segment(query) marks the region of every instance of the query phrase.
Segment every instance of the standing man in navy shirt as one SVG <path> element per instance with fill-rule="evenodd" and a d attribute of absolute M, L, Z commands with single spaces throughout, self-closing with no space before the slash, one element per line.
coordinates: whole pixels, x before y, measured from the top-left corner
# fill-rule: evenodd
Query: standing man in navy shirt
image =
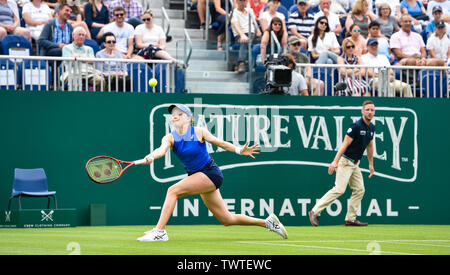
<path fill-rule="evenodd" d="M 362 118 L 351 125 L 333 161 L 329 167 L 328 172 L 331 176 L 335 170 L 336 174 L 335 186 L 330 190 L 320 199 L 309 213 L 309 217 L 310 221 L 313 226 L 318 226 L 318 219 L 321 212 L 336 199 L 345 192 L 347 185 L 350 185 L 352 192 L 349 202 L 347 214 L 345 218 L 345 226 L 367 226 L 368 224 L 356 220 L 356 213 L 361 203 L 365 191 L 363 179 L 359 165 L 360 160 L 367 147 L 367 156 L 369 164 L 369 179 L 373 176 L 374 172 L 373 163 L 373 151 L 374 153 L 373 139 L 375 131 L 375 127 L 371 122 L 375 113 L 375 107 L 372 101 L 368 100 L 363 102 L 362 113 Z"/>

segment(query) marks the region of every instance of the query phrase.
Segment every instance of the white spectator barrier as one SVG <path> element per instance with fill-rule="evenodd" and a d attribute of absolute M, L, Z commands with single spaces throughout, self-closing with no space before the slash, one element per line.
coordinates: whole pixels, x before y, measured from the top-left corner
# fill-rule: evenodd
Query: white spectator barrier
<path fill-rule="evenodd" d="M 4 89 L 44 91 L 96 91 L 119 92 L 162 92 L 171 93 L 175 92 L 175 69 L 178 65 L 170 61 L 159 60 L 118 59 L 100 58 L 74 58 L 56 57 L 0 55 L 0 89 Z M 152 88 L 149 84 L 149 79 L 156 78 L 158 84 Z"/>
<path fill-rule="evenodd" d="M 336 84 L 342 82 L 346 83 L 349 88 L 360 85 L 368 87 L 369 93 L 365 95 L 384 97 L 428 97 L 433 98 L 450 97 L 450 67 L 436 67 L 400 66 L 378 67 L 362 65 L 310 64 L 306 64 L 296 63 L 296 72 L 306 71 L 307 78 L 320 80 L 309 81 L 308 91 L 316 96 L 321 89 L 321 81 L 323 81 L 323 91 L 321 95 L 329 96 L 348 95 L 364 96 L 364 93 L 350 93 L 341 92 L 336 89 Z"/>

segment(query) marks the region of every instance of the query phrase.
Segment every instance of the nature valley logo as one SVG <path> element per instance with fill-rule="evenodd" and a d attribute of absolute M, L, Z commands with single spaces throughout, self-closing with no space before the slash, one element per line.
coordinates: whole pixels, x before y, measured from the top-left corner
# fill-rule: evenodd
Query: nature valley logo
<path fill-rule="evenodd" d="M 226 152 L 222 149 L 207 143 L 208 151 L 222 170 L 232 169 L 240 167 L 260 166 L 264 169 L 277 169 L 277 165 L 290 165 L 294 168 L 300 166 L 319 166 L 328 167 L 335 155 L 342 142 L 350 124 L 361 118 L 361 106 L 309 106 L 287 105 L 274 106 L 206 104 L 196 102 L 192 104 L 186 104 L 192 111 L 195 121 L 195 126 L 206 127 L 214 135 L 235 145 L 243 146 L 246 140 L 253 144 L 261 144 L 261 154 L 254 160 Z M 413 109 L 376 106 L 376 113 L 372 122 L 376 128 L 374 136 L 374 164 L 377 176 L 401 182 L 414 182 L 417 176 L 418 162 L 418 150 L 417 133 L 418 125 L 417 116 Z M 150 152 L 158 147 L 163 136 L 172 131 L 171 120 L 171 115 L 166 112 L 171 103 L 155 106 L 150 112 Z M 151 165 L 150 174 L 157 182 L 170 182 L 180 180 L 187 176 L 181 164 L 170 150 L 162 160 Z M 364 156 L 360 165 L 362 171 L 368 173 L 367 161 Z"/>

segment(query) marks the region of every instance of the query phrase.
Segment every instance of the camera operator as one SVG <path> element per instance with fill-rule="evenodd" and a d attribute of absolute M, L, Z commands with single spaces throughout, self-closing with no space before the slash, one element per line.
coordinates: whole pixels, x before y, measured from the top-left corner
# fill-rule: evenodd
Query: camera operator
<path fill-rule="evenodd" d="M 288 90 L 288 94 L 291 95 L 297 95 L 308 96 L 308 89 L 306 81 L 302 74 L 296 72 L 296 65 L 294 57 L 292 54 L 288 54 L 285 56 L 289 59 L 288 67 L 293 70 L 292 71 L 292 80 L 291 85 Z"/>

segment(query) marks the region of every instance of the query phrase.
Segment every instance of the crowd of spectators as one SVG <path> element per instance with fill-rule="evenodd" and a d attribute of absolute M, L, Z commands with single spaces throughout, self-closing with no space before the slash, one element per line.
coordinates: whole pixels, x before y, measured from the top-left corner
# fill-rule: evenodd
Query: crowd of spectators
<path fill-rule="evenodd" d="M 235 7 L 230 11 L 231 25 L 235 43 L 240 43 L 240 53 L 236 69 L 240 72 L 248 71 L 248 64 L 245 64 L 249 38 L 255 44 L 260 43 L 261 60 L 263 64 L 270 52 L 270 31 L 274 32 L 284 54 L 293 54 L 289 56 L 299 63 L 370 65 L 379 64 L 394 66 L 447 66 L 450 61 L 449 39 L 450 27 L 450 1 L 442 0 L 319 0 L 296 0 L 292 6 L 283 7 L 281 0 L 229 0 L 229 7 Z M 369 84 L 377 80 L 377 71 L 355 71 L 351 73 L 342 69 L 340 74 L 362 76 L 351 84 L 359 89 L 343 91 L 347 94 L 368 95 L 376 91 L 369 91 Z M 302 73 L 305 82 L 309 83 L 309 94 L 322 94 L 324 85 L 319 79 L 313 79 L 309 68 L 298 66 L 297 70 Z M 393 91 L 404 96 L 411 96 L 411 84 L 407 78 L 400 82 L 390 76 Z M 226 0 L 214 0 L 215 12 L 220 9 L 222 13 L 225 8 Z M 218 27 L 218 49 L 222 50 L 224 27 Z M 200 8 L 198 12 L 204 29 L 204 9 Z M 255 28 L 249 30 L 249 14 L 251 23 Z M 372 54 L 375 48 L 378 55 Z M 304 94 L 303 90 L 295 94 Z M 344 42 L 350 49 L 345 48 Z"/>

